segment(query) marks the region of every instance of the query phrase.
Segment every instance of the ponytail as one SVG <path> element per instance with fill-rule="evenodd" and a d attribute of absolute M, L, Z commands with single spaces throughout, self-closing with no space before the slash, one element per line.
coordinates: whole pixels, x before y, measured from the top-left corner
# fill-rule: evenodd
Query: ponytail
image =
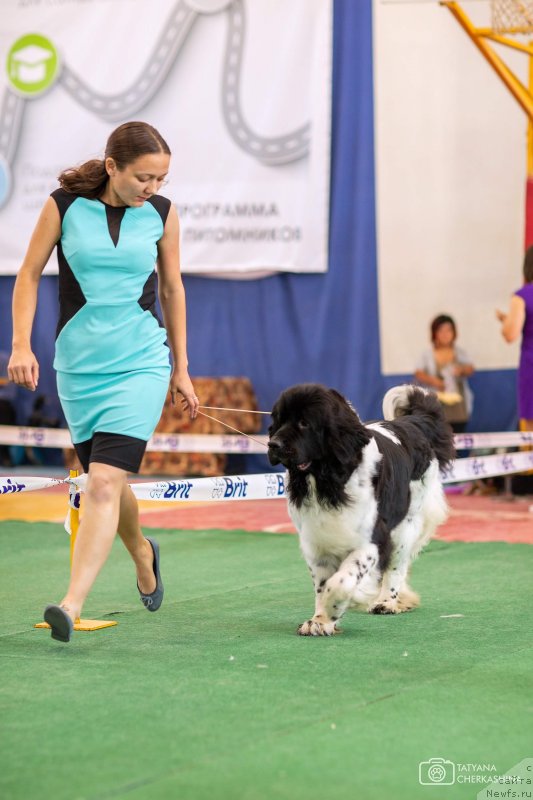
<path fill-rule="evenodd" d="M 132 121 L 123 124 L 113 131 L 107 141 L 105 152 L 105 158 L 112 158 L 118 169 L 122 171 L 126 166 L 142 155 L 157 153 L 164 153 L 170 155 L 170 148 L 159 132 L 146 122 Z M 61 172 L 58 178 L 60 185 L 65 191 L 83 196 L 89 199 L 97 199 L 104 193 L 109 176 L 105 167 L 105 160 L 92 159 L 77 167 L 69 168 Z"/>
<path fill-rule="evenodd" d="M 91 199 L 95 199 L 101 196 L 105 189 L 109 177 L 105 167 L 105 160 L 93 159 L 77 167 L 68 168 L 60 173 L 58 180 L 61 186 L 65 191 L 83 196 Z"/>

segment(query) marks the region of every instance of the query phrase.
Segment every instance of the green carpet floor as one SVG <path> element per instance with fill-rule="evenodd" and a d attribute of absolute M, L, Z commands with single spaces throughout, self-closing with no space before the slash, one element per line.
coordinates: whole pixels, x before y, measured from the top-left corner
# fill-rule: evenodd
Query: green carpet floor
<path fill-rule="evenodd" d="M 0 799 L 5 800 L 97 800 L 118 797 L 130 800 L 292 800 L 474 798 L 487 785 L 466 783 L 463 764 L 493 765 L 499 775 L 533 754 L 532 632 L 533 628 L 533 549 L 528 545 L 432 543 L 415 564 L 412 583 L 422 596 L 421 609 L 396 617 L 376 617 L 350 612 L 343 622 L 343 634 L 333 638 L 309 639 L 295 636 L 296 625 L 310 615 L 313 605 L 311 582 L 294 536 L 228 532 L 152 531 L 160 542 L 166 598 L 160 613 L 150 615 L 139 602 L 131 563 L 118 540 L 83 613 L 85 617 L 117 618 L 119 626 L 95 633 L 77 633 L 69 646 L 54 642 L 46 631 L 32 629 L 45 603 L 59 600 L 68 574 L 68 537 L 57 524 L 1 523 L 0 528 Z M 419 784 L 419 763 L 439 756 L 456 764 L 456 784 L 447 786 Z"/>

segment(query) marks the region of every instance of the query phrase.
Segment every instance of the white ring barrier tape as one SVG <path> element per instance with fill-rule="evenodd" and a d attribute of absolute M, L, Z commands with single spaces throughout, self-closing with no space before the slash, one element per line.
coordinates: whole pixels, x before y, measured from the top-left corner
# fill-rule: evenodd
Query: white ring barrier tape
<path fill-rule="evenodd" d="M 13 494 L 28 491 L 40 490 L 45 489 L 65 483 L 65 479 L 61 479 L 41 477 L 13 476 L 10 477 L 0 476 L 0 495 Z"/>
<path fill-rule="evenodd" d="M 205 478 L 180 478 L 143 483 L 130 483 L 131 489 L 138 499 L 160 501 L 191 501 L 196 502 L 238 500 L 260 500 L 281 498 L 286 496 L 285 486 L 286 474 L 279 472 L 236 476 L 225 476 Z M 527 471 L 533 469 L 533 451 L 457 459 L 442 475 L 443 484 L 447 484 Z M 60 484 L 72 484 L 84 492 L 86 486 L 87 474 L 78 477 L 61 479 L 30 477 L 0 477 L 0 495 L 12 494 L 48 488 Z"/>
<path fill-rule="evenodd" d="M 257 441 L 238 435 L 196 434 L 156 433 L 149 441 L 146 449 L 150 452 L 227 453 L 253 454 L 266 452 L 268 437 L 259 435 L 255 437 Z M 68 430 L 2 425 L 0 429 L 0 444 L 15 446 L 63 448 L 73 448 L 72 441 Z"/>
<path fill-rule="evenodd" d="M 454 442 L 456 449 L 476 449 L 510 447 L 515 447 L 533 445 L 533 431 L 525 431 L 521 432 L 471 433 L 455 434 L 454 438 Z"/>
<path fill-rule="evenodd" d="M 255 474 L 236 476 L 226 476 L 202 478 L 180 478 L 143 483 L 131 483 L 130 486 L 137 499 L 143 500 L 166 501 L 191 501 L 196 502 L 238 500 L 256 500 L 273 499 L 285 497 L 285 487 L 286 473 L 275 473 Z M 65 481 L 73 483 L 84 492 L 86 486 L 87 476 L 86 474 Z"/>
<path fill-rule="evenodd" d="M 255 441 L 239 435 L 161 433 L 157 433 L 148 441 L 147 452 L 162 452 L 257 453 L 265 453 L 268 440 L 267 435 L 257 435 Z M 0 444 L 17 446 L 72 448 L 73 444 L 68 430 L 17 426 L 0 426 Z M 456 449 L 515 447 L 533 444 L 533 432 L 466 433 L 454 435 Z"/>
<path fill-rule="evenodd" d="M 533 469 L 533 451 L 531 452 L 516 452 L 477 457 L 462 458 L 454 461 L 449 468 L 441 473 L 444 484 L 473 480 L 510 474 L 527 471 Z"/>
<path fill-rule="evenodd" d="M 265 454 L 268 443 L 268 436 L 255 436 L 256 441 L 240 435 L 196 434 L 162 434 L 154 434 L 147 444 L 147 451 L 156 452 L 218 453 Z"/>

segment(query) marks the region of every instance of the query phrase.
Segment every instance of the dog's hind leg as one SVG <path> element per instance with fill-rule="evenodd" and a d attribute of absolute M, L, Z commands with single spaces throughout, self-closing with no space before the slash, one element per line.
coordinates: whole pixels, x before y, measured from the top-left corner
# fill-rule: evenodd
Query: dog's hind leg
<path fill-rule="evenodd" d="M 411 610 L 419 605 L 419 596 L 408 586 L 407 579 L 413 551 L 420 537 L 419 526 L 414 524 L 411 520 L 407 519 L 398 526 L 393 533 L 395 544 L 389 564 L 383 575 L 380 593 L 374 604 L 369 610 L 372 614 L 396 614 Z"/>
<path fill-rule="evenodd" d="M 337 630 L 336 625 L 354 599 L 357 594 L 357 588 L 365 576 L 374 571 L 378 562 L 378 551 L 376 545 L 370 544 L 365 547 L 351 552 L 343 561 L 336 572 L 329 577 L 321 587 L 322 592 L 317 591 L 315 613 L 314 617 L 301 625 L 298 630 L 298 634 L 307 636 L 330 635 Z"/>
<path fill-rule="evenodd" d="M 422 480 L 413 481 L 410 485 L 411 499 L 409 510 L 404 520 L 391 532 L 392 552 L 388 566 L 383 576 L 381 592 L 373 606 L 369 609 L 372 614 L 396 614 L 411 610 L 419 605 L 419 597 L 409 586 L 407 581 L 410 564 L 434 533 L 437 526 L 445 520 L 447 513 L 447 505 L 440 478 L 438 463 L 435 458 L 431 463 Z"/>

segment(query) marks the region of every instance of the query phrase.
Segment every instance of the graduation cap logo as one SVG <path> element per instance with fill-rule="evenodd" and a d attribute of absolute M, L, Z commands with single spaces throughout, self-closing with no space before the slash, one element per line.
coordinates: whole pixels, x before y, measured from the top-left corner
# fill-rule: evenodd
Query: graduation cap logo
<path fill-rule="evenodd" d="M 40 94 L 53 84 L 58 74 L 59 61 L 57 51 L 50 40 L 39 34 L 27 34 L 16 41 L 9 50 L 7 61 L 7 71 L 9 82 L 14 89 L 25 96 L 34 96 Z"/>

